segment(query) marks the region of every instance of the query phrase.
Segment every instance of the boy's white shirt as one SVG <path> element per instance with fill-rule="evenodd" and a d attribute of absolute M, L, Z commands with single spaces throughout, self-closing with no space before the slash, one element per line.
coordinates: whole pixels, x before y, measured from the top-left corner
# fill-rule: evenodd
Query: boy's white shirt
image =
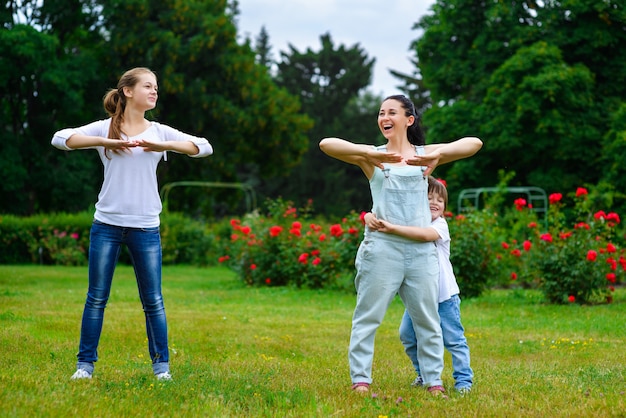
<path fill-rule="evenodd" d="M 439 237 L 435 242 L 437 249 L 437 253 L 439 261 L 440 272 L 439 283 L 439 303 L 443 302 L 449 299 L 453 296 L 460 293 L 460 290 L 456 281 L 452 265 L 450 261 L 450 245 L 451 239 L 447 222 L 444 217 L 439 217 L 432 221 L 431 225 L 437 232 Z"/>

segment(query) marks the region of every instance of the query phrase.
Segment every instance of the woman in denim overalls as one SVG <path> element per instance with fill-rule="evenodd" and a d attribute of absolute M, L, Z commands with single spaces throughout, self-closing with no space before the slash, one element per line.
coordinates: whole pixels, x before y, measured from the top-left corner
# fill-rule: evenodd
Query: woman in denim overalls
<path fill-rule="evenodd" d="M 412 319 L 419 344 L 418 354 L 425 387 L 433 394 L 443 394 L 441 375 L 443 368 L 443 346 L 438 309 L 438 262 L 434 244 L 413 241 L 398 236 L 371 231 L 367 227 L 355 261 L 357 302 L 353 317 L 349 351 L 350 372 L 354 391 L 367 392 L 372 381 L 371 373 L 373 360 L 375 334 L 393 298 L 399 294 Z M 413 103 L 402 94 L 385 98 L 381 106 L 378 117 L 378 125 L 388 144 L 380 147 L 352 143 L 338 138 L 325 138 L 319 143 L 322 151 L 335 158 L 359 166 L 369 180 L 373 203 L 372 211 L 381 219 L 397 224 L 426 227 L 430 224 L 426 177 L 438 165 L 474 155 L 481 147 L 483 143 L 476 137 L 465 137 L 451 143 L 425 146 L 425 141 Z"/>

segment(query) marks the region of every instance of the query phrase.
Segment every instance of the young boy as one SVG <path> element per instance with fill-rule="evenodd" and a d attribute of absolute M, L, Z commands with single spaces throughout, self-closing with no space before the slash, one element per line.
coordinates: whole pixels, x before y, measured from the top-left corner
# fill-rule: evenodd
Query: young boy
<path fill-rule="evenodd" d="M 473 382 L 473 372 L 470 366 L 470 354 L 469 349 L 460 318 L 460 304 L 459 289 L 450 260 L 450 236 L 448 226 L 444 216 L 444 212 L 447 206 L 448 196 L 445 185 L 429 175 L 428 182 L 428 197 L 432 218 L 431 226 L 427 228 L 395 225 L 376 218 L 375 214 L 368 213 L 365 217 L 365 221 L 370 229 L 385 233 L 393 234 L 420 241 L 434 241 L 437 248 L 440 269 L 439 290 L 439 310 L 444 346 L 451 353 L 453 366 L 453 374 L 456 390 L 463 394 L 470 393 Z M 420 376 L 420 370 L 417 355 L 417 340 L 411 319 L 405 310 L 399 330 L 401 340 L 406 352 L 413 364 L 417 374 L 412 386 L 421 386 L 423 382 Z"/>

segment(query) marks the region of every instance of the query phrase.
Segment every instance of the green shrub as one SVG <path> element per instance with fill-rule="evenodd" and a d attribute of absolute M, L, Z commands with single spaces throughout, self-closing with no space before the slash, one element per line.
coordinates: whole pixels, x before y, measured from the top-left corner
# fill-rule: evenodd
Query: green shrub
<path fill-rule="evenodd" d="M 10 215 L 0 215 L 0 241 L 2 248 L 0 255 L 0 264 L 14 264 L 33 263 L 49 265 L 86 265 L 88 261 L 89 235 L 93 219 L 92 210 L 73 214 L 62 213 L 34 215 L 30 217 L 18 217 Z M 205 265 L 216 264 L 215 260 L 219 251 L 215 236 L 207 225 L 178 213 L 163 213 L 161 227 L 164 264 L 184 264 Z M 123 250 L 118 261 L 123 264 L 130 264 L 130 258 L 127 251 Z"/>
<path fill-rule="evenodd" d="M 220 262 L 226 263 L 237 272 L 242 281 L 250 285 L 263 286 L 289 286 L 309 288 L 342 287 L 341 280 L 347 273 L 354 274 L 354 260 L 361 237 L 363 225 L 359 214 L 353 213 L 335 223 L 313 219 L 310 215 L 310 207 L 299 209 L 293 207 L 291 202 L 279 200 L 267 202 L 267 213 L 264 217 L 258 213 L 249 214 L 241 219 L 231 219 L 232 232 L 230 241 Z"/>
<path fill-rule="evenodd" d="M 549 219 L 554 219 L 547 232 L 538 236 L 538 243 L 531 259 L 531 264 L 540 275 L 541 289 L 548 300 L 553 303 L 577 302 L 581 304 L 610 301 L 614 284 L 620 282 L 626 265 L 623 247 L 618 249 L 618 235 L 616 229 L 620 222 L 619 215 L 600 211 L 593 213 L 584 213 L 579 210 L 573 211 L 580 217 L 570 227 L 560 222 L 563 218 L 561 214 L 561 194 L 551 194 L 550 201 Z M 585 201 L 587 193 L 579 191 L 577 204 L 581 206 Z"/>
<path fill-rule="evenodd" d="M 565 197 L 558 193 L 551 194 L 548 212 L 542 220 L 528 206 L 524 199 L 516 199 L 512 206 L 496 212 L 492 207 L 502 207 L 502 196 L 496 196 L 496 205 L 454 216 L 447 213 L 451 236 L 451 259 L 462 297 L 476 297 L 492 287 L 518 287 L 539 289 L 549 303 L 589 303 L 610 302 L 614 286 L 622 283 L 626 264 L 624 253 L 626 236 L 618 214 L 594 209 L 606 203 L 598 194 L 581 188 Z M 184 214 L 163 212 L 161 219 L 161 230 L 164 264 L 214 265 L 221 262 L 233 269 L 246 284 L 257 286 L 290 286 L 308 288 L 332 288 L 353 290 L 354 260 L 363 232 L 363 224 L 358 213 L 352 212 L 342 219 L 333 221 L 313 217 L 311 205 L 298 209 L 289 202 L 267 200 L 264 212 L 256 211 L 239 218 L 207 222 L 194 220 Z M 53 214 L 28 217 L 0 216 L 0 264 L 34 263 L 65 265 L 86 265 L 92 211 L 75 214 Z M 120 259 L 120 263 L 130 263 L 125 250 Z"/>
<path fill-rule="evenodd" d="M 32 226 L 27 226 L 23 218 L 12 215 L 0 215 L 0 245 L 2 249 L 0 252 L 0 264 L 17 264 L 32 263 L 38 260 L 31 256 L 30 248 L 33 246 L 32 242 L 35 238 L 32 230 Z"/>
<path fill-rule="evenodd" d="M 160 227 L 163 255 L 163 264 L 189 264 L 203 266 L 210 265 L 211 260 L 215 258 L 213 251 L 215 251 L 217 247 L 214 242 L 214 238 L 208 225 L 202 222 L 192 219 L 184 214 L 173 212 L 164 212 L 161 217 L 161 223 Z"/>
<path fill-rule="evenodd" d="M 26 218 L 22 218 L 6 215 L 0 216 L 0 240 L 2 241 L 3 249 L 0 262 L 4 264 L 12 263 L 16 264 L 29 263 L 69 265 L 81 265 L 86 264 L 91 216 L 85 213 L 73 214 L 60 213 L 56 214 L 42 214 Z"/>
<path fill-rule="evenodd" d="M 451 237 L 450 258 L 462 297 L 467 298 L 477 297 L 494 284 L 495 280 L 494 276 L 495 270 L 493 250 L 489 240 L 491 231 L 493 231 L 496 218 L 487 211 L 474 211 L 466 214 L 462 214 L 450 218 L 448 222 Z"/>
<path fill-rule="evenodd" d="M 507 249 L 503 264 L 519 284 L 540 289 L 549 303 L 574 303 L 585 304 L 611 301 L 614 285 L 621 282 L 626 268 L 626 260 L 624 256 L 624 234 L 619 230 L 620 218 L 616 213 L 594 212 L 588 201 L 588 191 L 582 187 L 572 194 L 573 208 L 567 208 L 561 193 L 552 193 L 549 198 L 550 203 L 545 226 L 536 222 L 530 222 L 526 228 L 527 237 L 521 244 L 515 240 L 502 243 Z M 517 207 L 523 218 L 529 208 Z"/>
<path fill-rule="evenodd" d="M 543 225 L 547 225 L 544 220 L 539 220 L 537 214 L 528 207 L 525 199 L 519 198 L 513 202 L 514 207 L 505 209 L 501 218 L 498 218 L 497 224 L 492 233 L 492 246 L 495 250 L 497 278 L 495 283 L 499 287 L 508 288 L 512 287 L 533 288 L 539 288 L 539 280 L 537 274 L 532 271 L 530 250 L 540 229 Z"/>

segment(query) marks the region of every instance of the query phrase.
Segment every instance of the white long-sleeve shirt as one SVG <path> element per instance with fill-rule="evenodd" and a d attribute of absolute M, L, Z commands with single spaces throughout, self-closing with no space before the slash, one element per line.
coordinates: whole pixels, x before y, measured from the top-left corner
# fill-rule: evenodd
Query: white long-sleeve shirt
<path fill-rule="evenodd" d="M 438 231 L 439 237 L 435 242 L 437 249 L 440 270 L 439 283 L 439 303 L 443 302 L 449 299 L 453 296 L 460 293 L 460 290 L 454 274 L 453 267 L 450 260 L 450 245 L 451 239 L 447 222 L 443 217 L 439 217 L 431 222 L 431 227 Z"/>
<path fill-rule="evenodd" d="M 104 180 L 98 198 L 94 219 L 107 224 L 126 227 L 146 228 L 159 226 L 162 203 L 160 199 L 156 172 L 159 161 L 165 157 L 165 152 L 147 152 L 141 147 L 128 148 L 129 152 L 114 153 L 110 149 L 105 157 L 105 148 L 101 146 L 89 147 L 97 150 L 104 168 Z M 213 154 L 213 148 L 206 139 L 190 135 L 163 124 L 152 122 L 150 127 L 140 134 L 126 139 L 143 139 L 149 141 L 192 141 L 198 148 L 200 153 L 190 156 L 196 159 Z M 75 150 L 67 146 L 66 142 L 74 134 L 107 137 L 111 121 L 110 119 L 97 121 L 81 127 L 64 129 L 55 133 L 52 139 L 52 145 L 59 149 L 69 151 Z"/>

